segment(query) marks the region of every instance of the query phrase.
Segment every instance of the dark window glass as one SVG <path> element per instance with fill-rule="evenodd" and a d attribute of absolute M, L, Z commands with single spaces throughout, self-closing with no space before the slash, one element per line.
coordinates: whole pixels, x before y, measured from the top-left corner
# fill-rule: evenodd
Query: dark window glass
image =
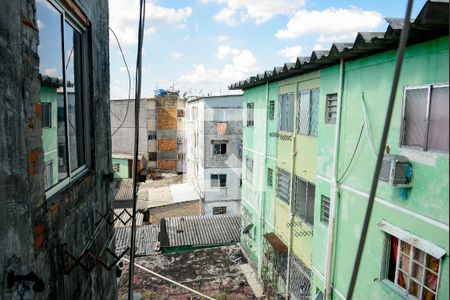
<path fill-rule="evenodd" d="M 268 186 L 271 187 L 273 186 L 273 169 L 269 168 L 268 167 L 267 183 Z"/>
<path fill-rule="evenodd" d="M 247 106 L 247 127 L 253 127 L 254 125 L 254 103 L 248 103 Z"/>
<path fill-rule="evenodd" d="M 332 124 L 336 123 L 337 111 L 337 95 L 336 93 L 334 94 L 328 94 L 326 97 L 326 113 L 325 122 L 331 124 Z"/>
<path fill-rule="evenodd" d="M 329 223 L 330 205 L 330 198 L 327 197 L 322 195 L 321 198 L 321 222 L 328 224 Z"/>
<path fill-rule="evenodd" d="M 45 128 L 51 128 L 52 126 L 52 107 L 51 102 L 42 102 L 41 104 L 42 122 L 42 127 Z"/>
<path fill-rule="evenodd" d="M 213 215 L 215 215 L 226 214 L 227 208 L 226 206 L 220 206 L 218 207 L 213 207 Z"/>
<path fill-rule="evenodd" d="M 227 150 L 227 144 L 225 143 L 221 143 L 219 144 L 213 144 L 213 154 L 226 154 Z"/>
<path fill-rule="evenodd" d="M 226 174 L 212 174 L 211 177 L 211 187 L 226 187 Z"/>
<path fill-rule="evenodd" d="M 275 101 L 271 100 L 273 101 L 269 101 L 269 120 L 274 120 L 275 110 Z"/>
<path fill-rule="evenodd" d="M 403 145 L 424 148 L 425 146 L 426 122 L 427 99 L 428 97 L 428 88 L 422 88 L 420 89 L 410 89 L 406 90 L 405 104 L 404 119 L 404 124 Z"/>
<path fill-rule="evenodd" d="M 448 152 L 449 150 L 449 90 L 448 86 L 446 87 L 433 87 L 431 97 L 430 115 L 429 117 L 428 140 L 427 149 Z"/>

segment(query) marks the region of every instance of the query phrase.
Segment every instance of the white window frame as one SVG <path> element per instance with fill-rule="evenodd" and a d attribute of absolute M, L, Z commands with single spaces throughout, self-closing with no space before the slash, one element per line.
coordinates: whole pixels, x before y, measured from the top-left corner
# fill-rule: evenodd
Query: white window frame
<path fill-rule="evenodd" d="M 53 200 L 50 198 L 90 171 L 89 168 L 91 166 L 91 162 L 90 125 L 90 98 L 89 91 L 90 87 L 89 82 L 88 43 L 88 30 L 77 18 L 72 12 L 64 8 L 64 5 L 58 0 L 45 0 L 49 3 L 58 11 L 62 14 L 61 29 L 62 30 L 61 43 L 64 44 L 64 26 L 66 22 L 73 28 L 73 30 L 80 34 L 81 44 L 81 50 L 82 54 L 80 63 L 82 67 L 81 80 L 78 84 L 82 85 L 81 95 L 83 103 L 83 130 L 85 163 L 78 168 L 72 171 L 70 164 L 70 156 L 68 130 L 68 104 L 65 105 L 65 121 L 67 148 L 66 147 L 67 170 L 68 176 L 64 179 L 53 186 L 45 192 L 45 198 L 50 204 Z M 65 89 L 65 101 L 67 101 L 67 89 Z M 63 60 L 65 65 L 65 57 L 63 52 Z"/>
<path fill-rule="evenodd" d="M 449 83 L 440 83 L 436 84 L 430 84 L 411 86 L 405 86 L 403 90 L 402 108 L 401 121 L 401 129 L 399 141 L 399 147 L 406 149 L 419 151 L 422 152 L 439 153 L 448 155 L 450 152 L 435 150 L 431 150 L 427 148 L 428 138 L 428 133 L 430 117 L 430 108 L 432 89 L 436 87 L 436 88 L 449 87 Z M 420 147 L 404 145 L 403 142 L 405 131 L 405 126 L 406 126 L 405 122 L 406 98 L 406 91 L 409 90 L 422 89 L 426 89 L 424 88 L 428 89 L 427 101 L 426 114 L 426 130 L 424 138 L 424 148 Z"/>
<path fill-rule="evenodd" d="M 400 261 L 400 256 L 401 242 L 404 242 L 410 245 L 409 264 L 409 270 L 407 274 L 408 280 L 411 276 L 411 274 L 413 259 L 411 254 L 414 247 L 425 253 L 425 255 L 430 255 L 438 259 L 439 259 L 439 269 L 437 273 L 426 268 L 426 258 L 424 258 L 425 264 L 423 265 L 414 260 L 414 262 L 423 267 L 422 282 L 420 283 L 414 280 L 415 283 L 424 288 L 429 289 L 422 284 L 425 279 L 425 271 L 428 270 L 437 275 L 437 282 L 436 286 L 435 299 L 439 299 L 439 291 L 442 268 L 442 257 L 446 254 L 446 250 L 418 236 L 382 220 L 377 224 L 378 228 L 385 233 L 385 239 L 384 246 L 385 256 L 383 260 L 383 264 L 381 270 L 381 274 L 382 282 L 386 284 L 407 299 L 419 299 L 414 296 L 409 294 L 409 279 L 408 282 L 407 290 L 397 284 Z M 391 242 L 391 238 L 392 236 L 398 239 L 398 250 L 395 268 L 395 277 L 393 282 L 388 278 L 387 274 L 389 266 Z M 422 288 L 420 298 L 421 298 L 423 289 Z M 402 270 L 403 274 L 407 272 Z"/>
<path fill-rule="evenodd" d="M 228 187 L 227 186 L 227 174 L 220 173 L 222 174 L 210 174 L 210 187 L 214 189 L 219 189 Z M 221 180 L 220 178 L 221 176 L 225 176 L 225 185 L 223 186 L 222 187 L 220 182 Z M 217 176 L 217 179 L 212 179 L 213 176 Z M 213 182 L 217 182 L 217 185 L 213 185 Z"/>

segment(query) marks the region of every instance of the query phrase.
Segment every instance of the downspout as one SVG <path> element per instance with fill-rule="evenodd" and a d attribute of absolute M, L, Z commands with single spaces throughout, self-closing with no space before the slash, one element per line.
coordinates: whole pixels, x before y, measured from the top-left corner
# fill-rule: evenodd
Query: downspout
<path fill-rule="evenodd" d="M 298 96 L 299 92 L 297 83 L 296 93 L 294 96 L 294 107 L 293 130 L 293 135 L 291 147 L 291 155 L 292 159 L 291 161 L 290 180 L 289 203 L 289 218 L 288 225 L 289 223 L 288 252 L 286 274 L 286 284 L 285 299 L 289 299 L 290 280 L 290 276 L 291 260 L 293 239 L 294 217 L 292 205 L 293 203 L 294 177 L 295 163 L 295 158 L 297 153 L 295 150 L 296 139 L 297 133 L 297 120 Z"/>
<path fill-rule="evenodd" d="M 341 58 L 340 63 L 339 82 L 337 100 L 337 112 L 335 133 L 334 148 L 331 189 L 330 198 L 330 215 L 328 231 L 328 235 L 326 259 L 325 289 L 325 299 L 330 300 L 332 297 L 331 287 L 332 275 L 332 265 L 334 241 L 336 213 L 336 203 L 339 198 L 339 186 L 337 180 L 337 173 L 339 157 L 341 114 L 342 93 L 343 87 L 344 65 L 344 60 Z"/>
<path fill-rule="evenodd" d="M 265 194 L 266 190 L 263 188 L 265 180 L 265 174 L 267 162 L 267 153 L 266 155 L 267 147 L 267 132 L 268 124 L 267 126 L 268 118 L 268 111 L 267 107 L 269 102 L 269 83 L 267 80 L 266 85 L 266 111 L 265 109 L 266 116 L 264 124 L 264 139 L 263 152 L 262 152 L 264 156 L 262 162 L 262 176 L 260 176 L 260 209 L 259 222 L 260 226 L 259 233 L 259 251 L 260 253 L 258 261 L 258 275 L 261 280 L 262 276 L 262 259 L 264 255 L 263 248 L 263 233 L 264 213 L 264 203 L 263 199 L 265 198 Z"/>

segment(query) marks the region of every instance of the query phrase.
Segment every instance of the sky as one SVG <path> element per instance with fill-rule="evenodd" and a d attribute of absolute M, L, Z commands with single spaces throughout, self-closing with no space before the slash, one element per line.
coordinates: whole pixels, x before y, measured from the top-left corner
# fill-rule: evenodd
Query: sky
<path fill-rule="evenodd" d="M 353 42 L 358 31 L 385 31 L 387 24 L 384 17 L 404 17 L 407 1 L 389 0 L 252 0 L 146 0 L 146 15 L 142 63 L 142 97 L 151 97 L 156 89 L 166 89 L 173 88 L 188 96 L 202 96 L 234 93 L 227 88 L 230 84 L 292 61 L 298 56 L 310 56 L 313 50 L 329 49 L 333 42 Z M 116 33 L 125 55 L 131 74 L 133 88 L 137 49 L 137 34 L 139 11 L 139 0 L 109 0 L 110 28 Z M 110 33 L 110 87 L 111 99 L 124 99 L 128 97 L 128 76 L 115 37 Z M 426 0 L 415 0 L 412 17 L 416 17 Z M 130 97 L 134 97 L 134 89 Z"/>

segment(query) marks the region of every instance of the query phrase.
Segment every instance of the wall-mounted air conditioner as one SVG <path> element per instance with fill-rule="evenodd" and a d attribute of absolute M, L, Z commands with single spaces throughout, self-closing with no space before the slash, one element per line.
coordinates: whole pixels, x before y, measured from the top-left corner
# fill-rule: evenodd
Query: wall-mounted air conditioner
<path fill-rule="evenodd" d="M 409 161 L 407 157 L 399 155 L 385 155 L 383 158 L 382 166 L 380 171 L 379 180 L 386 182 L 393 186 L 400 187 L 412 187 L 413 171 L 412 166 Z"/>

